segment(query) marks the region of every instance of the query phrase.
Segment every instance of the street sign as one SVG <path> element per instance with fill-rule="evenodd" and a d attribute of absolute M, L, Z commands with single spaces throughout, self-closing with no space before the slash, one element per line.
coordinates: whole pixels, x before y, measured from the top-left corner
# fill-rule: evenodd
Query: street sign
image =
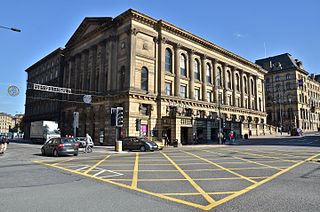
<path fill-rule="evenodd" d="M 74 123 L 73 124 L 74 128 L 79 128 L 79 112 L 75 112 L 73 113 L 73 117 Z"/>
<path fill-rule="evenodd" d="M 70 94 L 71 94 L 71 90 L 70 88 L 66 88 L 51 86 L 39 84 L 33 84 L 33 85 L 32 89 L 42 91 L 57 93 Z"/>
<path fill-rule="evenodd" d="M 90 95 L 84 95 L 83 98 L 84 103 L 89 104 L 91 104 L 92 100 L 92 96 Z"/>

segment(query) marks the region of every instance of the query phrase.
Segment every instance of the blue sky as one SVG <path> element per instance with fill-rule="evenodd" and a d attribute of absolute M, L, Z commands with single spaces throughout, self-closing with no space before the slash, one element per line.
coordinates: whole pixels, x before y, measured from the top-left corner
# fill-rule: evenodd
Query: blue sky
<path fill-rule="evenodd" d="M 307 0 L 303 1 L 293 0 L 270 0 L 266 1 L 248 0 L 228 0 L 220 1 L 206 0 L 200 1 L 178 0 L 174 1 L 160 0 L 130 0 L 126 1 L 116 0 L 31 0 L 1 0 L 0 7 L 0 25 L 20 28 L 22 32 L 18 33 L 0 28 L 0 112 L 6 112 L 12 114 L 24 112 L 26 81 L 26 74 L 24 70 L 49 53 L 59 47 L 63 47 L 85 17 L 114 17 L 128 9 L 132 8 L 157 19 L 162 19 L 214 43 L 253 62 L 257 59 L 264 58 L 265 54 L 271 56 L 288 52 L 303 62 L 305 69 L 310 73 L 320 73 L 320 3 L 316 0 Z M 7 87 L 13 84 L 20 88 L 20 96 L 12 97 L 7 94 Z"/>

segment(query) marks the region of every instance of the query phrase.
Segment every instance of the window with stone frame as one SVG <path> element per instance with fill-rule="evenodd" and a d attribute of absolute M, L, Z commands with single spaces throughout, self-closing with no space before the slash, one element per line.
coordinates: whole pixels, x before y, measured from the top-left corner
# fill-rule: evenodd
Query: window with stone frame
<path fill-rule="evenodd" d="M 236 90 L 239 91 L 240 91 L 240 79 L 238 74 L 236 74 Z"/>
<path fill-rule="evenodd" d="M 146 67 L 142 67 L 141 72 L 141 89 L 145 91 L 149 90 L 148 89 L 148 71 Z"/>
<path fill-rule="evenodd" d="M 286 80 L 290 80 L 291 79 L 291 75 L 290 74 L 286 74 Z"/>
<path fill-rule="evenodd" d="M 244 93 L 246 93 L 247 95 L 248 89 L 247 86 L 248 88 L 247 83 L 247 78 L 245 77 L 243 77 Z"/>
<path fill-rule="evenodd" d="M 198 60 L 196 58 L 194 61 L 194 80 L 200 80 L 200 64 Z"/>
<path fill-rule="evenodd" d="M 141 115 L 146 115 L 144 116 L 150 115 L 150 105 L 148 104 L 140 104 L 139 108 L 140 114 Z"/>
<path fill-rule="evenodd" d="M 187 77 L 186 62 L 187 62 L 186 57 L 184 54 L 181 54 L 180 57 L 180 72 L 181 76 Z"/>
<path fill-rule="evenodd" d="M 212 92 L 211 91 L 207 91 L 207 100 L 208 102 L 212 102 Z"/>
<path fill-rule="evenodd" d="M 165 81 L 165 94 L 169 96 L 173 95 L 172 94 L 172 82 L 167 81 L 166 83 Z"/>
<path fill-rule="evenodd" d="M 251 95 L 255 95 L 254 94 L 255 87 L 253 79 L 251 79 Z"/>
<path fill-rule="evenodd" d="M 200 100 L 200 89 L 199 88 L 195 88 L 194 90 L 194 94 L 195 100 Z"/>
<path fill-rule="evenodd" d="M 208 62 L 206 65 L 206 82 L 210 84 L 212 83 L 211 76 L 211 68 Z"/>
<path fill-rule="evenodd" d="M 185 98 L 187 98 L 187 86 L 185 85 L 180 85 L 180 97 Z"/>
<path fill-rule="evenodd" d="M 165 71 L 171 73 L 172 73 L 172 53 L 170 49 L 168 48 L 166 48 L 165 53 Z"/>
<path fill-rule="evenodd" d="M 227 76 L 225 77 L 227 77 L 226 81 L 226 85 L 227 89 L 231 89 L 231 76 L 230 71 L 227 71 Z"/>

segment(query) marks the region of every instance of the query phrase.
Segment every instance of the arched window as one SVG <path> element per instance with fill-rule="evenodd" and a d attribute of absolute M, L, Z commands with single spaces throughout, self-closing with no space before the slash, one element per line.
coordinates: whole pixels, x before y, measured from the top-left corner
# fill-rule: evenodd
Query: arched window
<path fill-rule="evenodd" d="M 236 74 L 236 90 L 239 91 L 240 91 L 240 81 L 239 76 L 240 75 Z"/>
<path fill-rule="evenodd" d="M 199 65 L 200 67 L 199 62 L 196 58 L 194 61 L 194 80 L 200 80 L 200 68 Z"/>
<path fill-rule="evenodd" d="M 226 81 L 228 90 L 229 89 L 231 89 L 231 76 L 230 71 L 227 71 L 227 78 Z"/>
<path fill-rule="evenodd" d="M 170 49 L 168 47 L 165 51 L 165 70 L 168 72 L 172 73 L 172 53 Z"/>
<path fill-rule="evenodd" d="M 207 62 L 206 67 L 206 79 L 207 83 L 211 83 L 211 68 L 209 64 Z"/>
<path fill-rule="evenodd" d="M 261 111 L 262 111 L 262 102 L 260 96 L 259 99 L 259 106 L 258 110 Z"/>
<path fill-rule="evenodd" d="M 243 77 L 243 78 L 244 91 L 247 95 L 247 81 L 246 77 Z"/>
<path fill-rule="evenodd" d="M 180 72 L 181 76 L 183 76 L 187 77 L 186 64 L 186 56 L 183 54 L 181 54 L 180 57 Z"/>
<path fill-rule="evenodd" d="M 148 89 L 148 71 L 146 67 L 142 67 L 141 72 L 141 89 L 147 91 Z"/>
<path fill-rule="evenodd" d="M 254 88 L 255 88 L 253 79 L 251 79 L 251 95 L 254 95 Z"/>

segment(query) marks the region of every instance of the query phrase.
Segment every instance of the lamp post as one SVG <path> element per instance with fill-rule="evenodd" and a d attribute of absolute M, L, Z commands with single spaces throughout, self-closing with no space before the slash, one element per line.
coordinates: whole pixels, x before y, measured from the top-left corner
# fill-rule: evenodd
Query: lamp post
<path fill-rule="evenodd" d="M 21 32 L 21 30 L 17 28 L 15 28 L 3 26 L 0 25 L 0 28 L 6 29 L 16 32 Z"/>
<path fill-rule="evenodd" d="M 220 90 L 221 86 L 220 85 L 221 81 L 220 76 L 221 78 L 221 73 L 219 72 L 216 77 L 218 86 L 217 85 L 218 93 L 218 115 L 219 125 L 219 129 L 218 134 L 219 144 L 222 144 L 222 137 L 221 139 L 222 132 L 221 117 L 221 94 Z"/>

